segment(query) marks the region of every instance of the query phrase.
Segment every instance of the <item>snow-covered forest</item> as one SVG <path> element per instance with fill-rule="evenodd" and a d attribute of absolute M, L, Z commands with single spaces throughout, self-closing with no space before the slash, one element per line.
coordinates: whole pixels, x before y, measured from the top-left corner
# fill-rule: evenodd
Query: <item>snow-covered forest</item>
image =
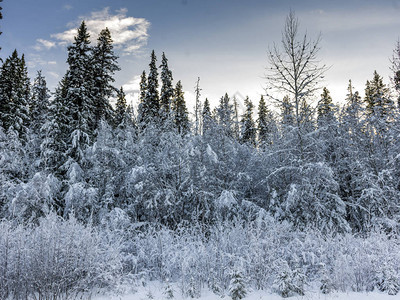
<path fill-rule="evenodd" d="M 347 97 L 337 105 L 333 103 L 329 90 L 319 84 L 327 69 L 318 58 L 320 39 L 313 40 L 299 33 L 297 17 L 292 12 L 287 16 L 281 43 L 269 48 L 266 70 L 266 93 L 259 99 L 245 99 L 243 111 L 239 111 L 237 99 L 226 94 L 220 98 L 218 106 L 211 108 L 209 99 L 202 99 L 201 81 L 197 80 L 195 113 L 189 114 L 181 81 L 174 79 L 165 54 L 151 52 L 149 69 L 142 72 L 137 110 L 127 104 L 123 89 L 114 86 L 114 74 L 120 70 L 110 31 L 106 28 L 101 32 L 96 43 L 90 43 L 86 24 L 82 22 L 74 43 L 68 46 L 67 70 L 55 91 L 49 91 L 42 71 L 31 82 L 24 57 L 15 50 L 0 66 L 0 299 L 72 299 L 102 293 L 131 293 L 155 280 L 162 285 L 164 298 L 199 298 L 204 291 L 234 299 L 244 299 L 251 291 L 264 290 L 285 297 L 304 294 L 310 290 L 322 293 L 377 291 L 395 296 L 400 288 L 400 42 L 395 45 L 391 62 L 392 78 L 386 82 L 378 73 L 371 70 L 371 78 L 365 85 L 365 98 L 349 82 Z M 150 289 L 146 298 L 154 298 Z"/>

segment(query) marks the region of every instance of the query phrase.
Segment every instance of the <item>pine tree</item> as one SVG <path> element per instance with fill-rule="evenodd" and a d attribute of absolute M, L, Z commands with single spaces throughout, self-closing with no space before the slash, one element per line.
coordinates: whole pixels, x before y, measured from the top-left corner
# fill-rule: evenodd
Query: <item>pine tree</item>
<path fill-rule="evenodd" d="M 100 32 L 97 44 L 93 49 L 92 68 L 94 83 L 92 95 L 94 100 L 95 112 L 94 110 L 95 118 L 95 126 L 97 127 L 101 119 L 112 122 L 113 111 L 109 101 L 110 97 L 116 92 L 116 88 L 112 84 L 115 80 L 113 76 L 115 72 L 120 70 L 120 68 L 117 64 L 118 57 L 114 54 L 111 34 L 108 27 Z"/>
<path fill-rule="evenodd" d="M 242 116 L 241 125 L 241 137 L 240 139 L 242 143 L 251 145 L 255 146 L 256 144 L 256 128 L 255 123 L 253 119 L 253 112 L 254 106 L 250 99 L 247 96 L 245 100 L 244 99 L 244 104 L 246 108 L 244 115 Z"/>
<path fill-rule="evenodd" d="M 43 137 L 41 145 L 41 164 L 45 170 L 59 176 L 63 175 L 63 172 L 60 168 L 65 162 L 67 158 L 66 155 L 72 130 L 72 116 L 70 113 L 66 100 L 68 85 L 68 76 L 66 75 L 60 82 L 56 90 L 54 99 L 50 104 L 48 116 L 46 121 L 41 128 L 41 136 Z"/>
<path fill-rule="evenodd" d="M 38 71 L 32 87 L 32 96 L 29 107 L 30 119 L 31 124 L 31 128 L 35 133 L 39 132 L 47 117 L 48 112 L 50 104 L 50 94 L 45 78 L 42 74 L 42 71 Z"/>
<path fill-rule="evenodd" d="M 272 144 L 272 134 L 275 129 L 276 131 L 276 126 L 275 121 L 273 117 L 272 112 L 267 109 L 265 101 L 263 96 L 261 96 L 261 98 L 259 102 L 258 111 L 257 127 L 258 133 L 258 141 L 260 145 L 268 145 Z"/>
<path fill-rule="evenodd" d="M 188 133 L 190 129 L 188 114 L 185 101 L 184 98 L 184 94 L 182 86 L 181 81 L 178 81 L 176 85 L 175 91 L 175 95 L 173 105 L 173 109 L 174 119 L 175 125 L 178 131 L 178 133 L 183 134 L 183 135 Z"/>
<path fill-rule="evenodd" d="M 15 49 L 11 56 L 7 58 L 1 68 L 0 77 L 0 122 L 4 129 L 7 130 L 11 127 L 18 132 L 20 138 L 24 138 L 29 124 L 28 106 L 28 102 L 30 99 L 30 85 L 27 68 L 25 63 L 24 54 L 20 59 L 16 50 Z"/>
<path fill-rule="evenodd" d="M 156 63 L 157 59 L 154 50 L 153 50 L 151 54 L 151 61 L 149 65 L 150 68 L 147 83 L 146 95 L 142 104 L 141 112 L 144 123 L 148 123 L 151 122 L 155 124 L 158 123 L 160 107 L 159 95 L 158 90 L 158 73 Z"/>
<path fill-rule="evenodd" d="M 117 95 L 117 100 L 115 110 L 115 118 L 114 123 L 116 127 L 122 124 L 126 118 L 127 116 L 127 104 L 125 94 L 122 87 L 121 87 Z"/>
<path fill-rule="evenodd" d="M 349 80 L 349 84 L 347 89 L 348 93 L 346 96 L 344 109 L 343 116 L 342 125 L 346 126 L 346 131 L 352 135 L 357 134 L 361 132 L 362 115 L 364 114 L 364 110 L 361 97 L 358 91 L 354 91 L 351 80 Z"/>
<path fill-rule="evenodd" d="M 370 116 L 374 115 L 379 118 L 386 118 L 390 115 L 393 108 L 393 104 L 391 100 L 388 95 L 388 89 L 384 83 L 382 78 L 375 70 L 371 81 L 367 81 L 365 90 L 365 94 L 366 110 L 368 115 Z"/>
<path fill-rule="evenodd" d="M 138 124 L 140 129 L 144 129 L 146 121 L 145 116 L 145 112 L 147 112 L 148 111 L 147 102 L 145 101 L 147 92 L 147 78 L 146 73 L 144 70 L 141 75 L 140 88 L 139 98 L 138 113 Z"/>
<path fill-rule="evenodd" d="M 147 92 L 147 78 L 146 73 L 144 70 L 141 75 L 140 88 L 139 103 L 143 103 L 145 100 Z"/>
<path fill-rule="evenodd" d="M 69 156 L 77 162 L 81 162 L 83 158 L 83 153 L 90 143 L 90 139 L 94 137 L 94 129 L 96 126 L 96 116 L 95 114 L 96 108 L 93 97 L 91 93 L 94 87 L 93 68 L 91 64 L 92 60 L 91 58 L 92 52 L 90 45 L 89 34 L 85 22 L 82 22 L 78 29 L 78 33 L 72 46 L 68 46 L 68 57 L 67 61 L 69 65 L 66 82 L 67 86 L 65 103 L 67 104 L 72 122 L 72 129 L 68 152 Z"/>
<path fill-rule="evenodd" d="M 233 106 L 230 102 L 230 98 L 227 93 L 222 97 L 221 97 L 219 106 L 218 107 L 216 113 L 217 111 L 218 124 L 223 130 L 225 135 L 229 137 L 233 138 L 233 123 L 234 113 Z"/>
<path fill-rule="evenodd" d="M 208 99 L 206 98 L 203 105 L 202 116 L 202 134 L 205 135 L 207 131 L 208 131 L 211 129 L 212 123 L 212 118 L 210 106 Z"/>
<path fill-rule="evenodd" d="M 169 116 L 171 107 L 171 103 L 174 95 L 174 89 L 172 83 L 173 80 L 172 73 L 168 66 L 168 61 L 166 57 L 164 52 L 163 51 L 162 58 L 162 62 L 160 67 L 161 69 L 161 83 L 162 81 L 160 100 L 160 115 L 162 120 L 166 120 Z"/>
<path fill-rule="evenodd" d="M 233 129 L 233 135 L 234 139 L 239 141 L 240 139 L 240 133 L 239 114 L 239 107 L 238 102 L 236 97 L 234 95 L 233 100 L 233 113 L 234 111 L 233 118 L 233 126 L 232 131 Z"/>
<path fill-rule="evenodd" d="M 231 296 L 232 300 L 239 300 L 244 298 L 247 294 L 247 290 L 245 280 L 243 274 L 239 270 L 235 270 L 232 274 L 232 277 L 229 286 L 229 295 Z"/>
<path fill-rule="evenodd" d="M 323 126 L 333 121 L 335 117 L 334 114 L 334 106 L 330 94 L 329 90 L 325 87 L 323 88 L 323 92 L 321 95 L 321 99 L 318 104 L 317 109 L 317 118 L 318 124 L 319 126 Z"/>
<path fill-rule="evenodd" d="M 34 165 L 36 166 L 40 165 L 40 153 L 41 155 L 40 145 L 42 142 L 44 137 L 42 134 L 41 129 L 48 117 L 49 110 L 50 104 L 50 96 L 49 91 L 46 85 L 46 81 L 41 72 L 42 71 L 38 71 L 37 76 L 34 81 L 32 88 L 32 96 L 29 105 L 30 132 L 29 141 L 30 150 L 29 151 L 32 161 L 35 161 Z"/>

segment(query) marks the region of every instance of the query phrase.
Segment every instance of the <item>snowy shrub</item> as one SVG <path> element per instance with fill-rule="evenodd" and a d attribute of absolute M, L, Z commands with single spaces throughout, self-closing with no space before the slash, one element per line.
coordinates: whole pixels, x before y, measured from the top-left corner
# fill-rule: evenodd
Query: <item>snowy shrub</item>
<path fill-rule="evenodd" d="M 174 297 L 174 291 L 171 284 L 168 279 L 167 279 L 165 283 L 164 289 L 163 293 L 167 300 L 168 299 L 173 299 Z"/>
<path fill-rule="evenodd" d="M 322 275 L 320 287 L 320 291 L 324 294 L 330 294 L 334 289 L 334 287 L 331 279 L 325 268 L 324 271 L 323 270 Z"/>
<path fill-rule="evenodd" d="M 1 299 L 14 298 L 22 298 L 58 299 L 63 298 L 73 299 L 83 294 L 90 293 L 96 288 L 112 288 L 117 284 L 121 274 L 122 266 L 120 260 L 118 245 L 105 243 L 101 240 L 100 235 L 89 226 L 83 226 L 73 218 L 65 221 L 51 214 L 39 220 L 39 225 L 35 227 L 12 226 L 10 223 L 3 221 L 0 225 L 0 293 Z"/>
<path fill-rule="evenodd" d="M 26 183 L 21 183 L 8 190 L 12 196 L 8 209 L 11 216 L 22 221 L 35 221 L 39 218 L 50 212 L 50 211 L 54 205 L 54 200 L 57 196 L 60 190 L 61 184 L 57 178 L 51 174 L 47 175 L 44 173 L 37 173 Z"/>
<path fill-rule="evenodd" d="M 381 268 L 383 269 L 376 272 L 375 280 L 376 286 L 379 290 L 383 292 L 387 292 L 390 295 L 396 295 L 399 291 L 400 287 L 399 278 L 397 274 L 395 272 L 392 267 L 386 265 Z"/>
<path fill-rule="evenodd" d="M 199 288 L 198 282 L 196 282 L 193 276 L 191 276 L 189 282 L 186 294 L 191 298 L 199 298 L 201 295 L 200 286 Z"/>
<path fill-rule="evenodd" d="M 280 269 L 278 274 L 276 278 L 273 283 L 272 289 L 281 296 L 285 298 L 295 295 L 304 295 L 305 291 L 306 276 L 298 269 L 292 271 L 285 261 L 281 261 L 280 264 Z"/>
<path fill-rule="evenodd" d="M 242 299 L 247 295 L 248 291 L 247 292 L 246 282 L 243 274 L 240 270 L 236 269 L 231 273 L 231 278 L 229 286 L 229 295 L 231 296 L 232 300 L 238 300 Z"/>

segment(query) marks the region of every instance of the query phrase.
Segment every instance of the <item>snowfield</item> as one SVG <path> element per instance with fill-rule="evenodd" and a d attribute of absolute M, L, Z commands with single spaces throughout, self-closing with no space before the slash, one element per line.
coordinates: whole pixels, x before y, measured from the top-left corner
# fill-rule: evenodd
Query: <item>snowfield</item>
<path fill-rule="evenodd" d="M 319 292 L 306 292 L 306 295 L 302 296 L 293 296 L 288 298 L 284 298 L 276 294 L 274 294 L 268 291 L 252 291 L 242 300 L 280 300 L 284 299 L 303 300 L 393 300 L 400 299 L 400 294 L 395 296 L 391 296 L 387 294 L 378 292 L 360 293 L 355 292 L 323 294 Z M 146 300 L 150 299 L 161 300 L 168 299 L 164 292 L 164 286 L 158 282 L 151 282 L 145 287 L 140 287 L 135 291 L 130 292 L 124 295 L 117 295 L 97 296 L 92 299 L 94 300 Z M 200 300 L 229 300 L 232 298 L 227 295 L 223 297 L 217 295 L 206 289 L 204 289 L 200 298 L 194 298 Z M 183 296 L 179 291 L 179 287 L 173 287 L 175 300 L 187 300 L 192 298 Z"/>

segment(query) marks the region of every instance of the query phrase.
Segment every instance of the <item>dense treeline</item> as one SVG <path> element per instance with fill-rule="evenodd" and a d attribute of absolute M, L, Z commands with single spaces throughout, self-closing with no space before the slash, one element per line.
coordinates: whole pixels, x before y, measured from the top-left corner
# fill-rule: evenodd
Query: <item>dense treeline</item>
<path fill-rule="evenodd" d="M 227 94 L 222 96 L 217 107 L 213 110 L 208 99 L 201 103 L 199 81 L 196 87 L 196 106 L 193 125 L 187 111 L 181 80 L 175 83 L 164 52 L 158 67 L 156 53 L 152 52 L 148 73 L 142 72 L 137 113 L 126 102 L 124 91 L 113 86 L 113 76 L 119 69 L 109 29 L 103 29 L 95 45 L 91 45 L 85 22 L 80 26 L 74 43 L 68 47 L 68 69 L 52 97 L 41 71 L 30 84 L 25 59 L 15 50 L 1 65 L 0 76 L 0 216 L 4 221 L 0 228 L 3 233 L 18 232 L 28 239 L 26 251 L 35 251 L 34 241 L 28 238 L 32 232 L 40 237 L 41 228 L 48 230 L 55 223 L 65 221 L 66 230 L 82 230 L 90 239 L 81 247 L 101 247 L 105 253 L 119 251 L 137 257 L 135 262 L 121 259 L 121 272 L 163 280 L 181 274 L 185 287 L 195 288 L 187 278 L 223 293 L 233 287 L 228 278 L 234 278 L 239 286 L 241 276 L 256 276 L 250 281 L 260 289 L 283 276 L 313 280 L 318 272 L 307 268 L 316 267 L 283 258 L 279 263 L 285 266 L 267 275 L 268 257 L 260 256 L 259 266 L 247 261 L 239 273 L 236 263 L 227 262 L 234 272 L 230 275 L 221 273 L 225 265 L 220 260 L 221 268 L 214 270 L 195 257 L 191 263 L 206 270 L 192 275 L 186 267 L 177 273 L 165 265 L 167 258 L 141 258 L 146 249 L 160 226 L 172 236 L 186 229 L 190 239 L 196 239 L 193 231 L 198 230 L 205 247 L 218 247 L 214 242 L 226 239 L 217 236 L 221 226 L 228 226 L 239 238 L 245 228 L 264 239 L 269 233 L 250 228 L 259 222 L 269 222 L 278 228 L 291 228 L 298 236 L 307 229 L 320 234 L 355 233 L 364 236 L 379 230 L 393 236 L 399 232 L 400 164 L 399 140 L 400 128 L 400 43 L 396 47 L 392 62 L 393 90 L 376 71 L 365 87 L 365 97 L 361 98 L 350 81 L 346 98 L 341 106 L 334 105 L 328 89 L 317 90 L 317 82 L 325 70 L 316 64 L 318 41 L 310 43 L 306 37 L 297 43 L 297 21 L 291 12 L 285 26 L 287 42 L 294 41 L 292 52 L 303 51 L 292 68 L 286 64 L 285 53 L 276 48 L 270 51 L 271 72 L 267 74 L 268 84 L 273 91 L 259 100 L 256 115 L 251 99 L 245 98 L 243 112 L 238 111 L 238 101 Z M 109 232 L 118 220 L 123 220 L 123 231 L 114 230 L 114 234 L 123 236 L 128 240 L 146 244 L 141 251 L 128 242 L 110 250 Z M 7 297 L 21 291 L 14 281 L 5 287 L 0 286 L 1 297 Z M 86 283 L 103 285 L 105 280 L 91 278 L 86 269 L 70 280 L 86 278 Z M 6 255 L 0 263 L 0 279 L 10 280 Z M 360 283 L 361 289 L 370 289 L 380 284 L 372 273 L 367 283 Z M 0 241 L 0 253 L 11 251 L 5 234 Z M 325 270 L 327 279 L 338 269 Z M 62 286 L 57 293 L 66 293 L 70 287 Z M 31 288 L 24 296 L 41 292 Z M 391 263 L 389 272 L 399 273 Z M 180 244 L 173 237 L 170 246 Z M 301 292 L 289 288 L 288 294 Z M 78 254 L 72 253 L 73 259 L 81 259 Z M 199 274 L 209 277 L 197 280 Z M 80 286 L 74 292 L 86 290 Z M 109 102 L 116 99 L 114 108 Z M 300 241 L 308 245 L 306 237 Z M 106 264 L 98 268 L 111 268 Z"/>
<path fill-rule="evenodd" d="M 376 225 L 389 230 L 397 230 L 399 186 L 398 182 L 399 152 L 398 137 L 400 128 L 398 108 L 381 76 L 375 72 L 366 84 L 365 99 L 361 98 L 350 82 L 347 97 L 342 107 L 335 106 L 327 88 L 323 88 L 316 107 L 311 106 L 311 98 L 292 99 L 289 94 L 278 102 L 279 112 L 261 96 L 256 116 L 252 100 L 245 98 L 243 112 L 238 111 L 237 101 L 224 94 L 216 108 L 212 111 L 207 98 L 197 111 L 197 135 L 189 119 L 181 82 L 174 84 L 167 58 L 163 53 L 159 72 L 156 55 L 152 51 L 148 74 L 143 70 L 140 88 L 140 100 L 137 115 L 127 106 L 123 90 L 113 87 L 113 74 L 119 70 L 109 30 L 101 31 L 96 46 L 91 46 L 84 21 L 73 43 L 68 49 L 68 69 L 52 98 L 40 71 L 31 86 L 24 57 L 15 52 L 2 64 L 0 76 L 1 162 L 1 217 L 31 222 L 51 211 L 66 218 L 72 213 L 80 220 L 97 224 L 114 208 L 120 208 L 130 216 L 132 222 L 156 222 L 173 228 L 183 221 L 211 224 L 218 219 L 249 218 L 248 209 L 266 211 L 280 221 L 287 220 L 298 228 L 313 227 L 323 231 L 342 231 L 366 232 Z M 118 99 L 114 108 L 109 104 L 112 97 Z M 394 56 L 393 66 L 398 68 L 398 57 Z"/>

